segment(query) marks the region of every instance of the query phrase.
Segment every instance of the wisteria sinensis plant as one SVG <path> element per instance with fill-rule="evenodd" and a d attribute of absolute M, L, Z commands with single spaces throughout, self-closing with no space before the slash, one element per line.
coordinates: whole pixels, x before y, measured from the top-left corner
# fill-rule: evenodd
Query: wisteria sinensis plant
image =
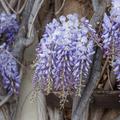
<path fill-rule="evenodd" d="M 115 74 L 118 81 L 120 81 L 120 1 L 118 0 L 112 0 L 112 7 L 110 12 L 110 16 L 109 17 L 106 13 L 104 16 L 103 23 L 103 33 L 102 38 L 103 36 L 103 42 L 104 56 L 111 58 L 111 63 L 113 68 L 114 74 Z"/>
<path fill-rule="evenodd" d="M 3 85 L 6 90 L 8 94 L 14 94 L 12 93 L 18 94 L 20 85 L 20 76 L 17 64 L 16 59 L 12 56 L 10 48 L 10 45 L 13 44 L 13 43 L 15 39 L 15 33 L 17 33 L 19 27 L 17 22 L 16 20 L 16 16 L 14 15 L 10 15 L 3 13 L 1 13 L 0 16 L 0 40 L 2 40 L 3 38 L 4 42 L 3 40 L 0 46 L 0 74 L 2 77 L 2 79 Z"/>
<path fill-rule="evenodd" d="M 47 93 L 54 92 L 59 92 L 63 94 L 68 94 L 75 93 L 80 96 L 81 94 L 82 81 L 86 80 L 87 79 L 90 68 L 90 64 L 92 63 L 92 58 L 95 52 L 94 49 L 94 41 L 95 31 L 89 23 L 88 19 L 82 18 L 80 21 L 77 14 L 68 14 L 70 15 L 60 17 L 59 20 L 53 19 L 54 20 L 50 23 L 46 25 L 45 31 L 36 49 L 37 55 L 37 60 L 35 64 L 35 71 L 33 81 L 34 86 L 39 85 L 43 92 L 49 94 Z"/>

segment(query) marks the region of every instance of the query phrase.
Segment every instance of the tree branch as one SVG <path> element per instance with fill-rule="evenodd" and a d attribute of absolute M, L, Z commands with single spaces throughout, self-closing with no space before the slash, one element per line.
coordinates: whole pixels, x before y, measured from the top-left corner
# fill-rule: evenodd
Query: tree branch
<path fill-rule="evenodd" d="M 15 14 L 17 15 L 22 13 L 28 1 L 29 0 L 25 0 L 21 8 L 16 12 L 14 9 L 13 5 L 12 5 L 6 0 L 4 0 L 9 9 Z"/>
<path fill-rule="evenodd" d="M 20 26 L 20 29 L 16 37 L 16 39 L 13 49 L 12 53 L 14 57 L 16 57 L 20 62 L 22 60 L 23 52 L 25 47 L 24 42 L 28 41 L 27 40 L 26 36 L 27 32 L 28 24 L 29 17 L 32 10 L 33 5 L 32 7 L 33 3 L 34 5 L 34 0 L 28 0 L 27 4 L 23 13 L 23 17 L 22 22 Z"/>
<path fill-rule="evenodd" d="M 32 29 L 33 27 L 34 22 L 39 11 L 44 1 L 45 0 L 36 0 L 33 6 L 33 8 L 30 15 L 28 22 L 28 32 L 27 37 L 30 38 Z"/>
<path fill-rule="evenodd" d="M 37 95 L 36 99 L 36 103 L 37 107 L 36 105 L 37 110 L 37 114 L 38 118 L 36 119 L 43 120 L 48 120 L 47 109 L 46 100 L 44 94 L 40 91 Z"/>
<path fill-rule="evenodd" d="M 28 2 L 22 15 L 23 19 L 22 18 L 22 22 L 20 26 L 20 29 L 16 37 L 15 43 L 13 47 L 12 48 L 12 54 L 15 58 L 21 62 L 23 54 L 23 49 L 24 51 L 25 45 L 22 43 L 25 43 L 23 42 L 27 40 L 26 39 L 27 29 L 26 29 L 28 24 L 28 20 L 33 6 L 32 5 L 34 4 L 34 0 L 28 0 Z M 12 95 L 8 95 L 0 101 L 0 107 L 3 106 L 7 101 L 8 103 L 8 101 L 11 96 Z M 13 104 L 10 104 L 11 107 Z M 14 109 L 13 107 L 12 110 Z M 2 1 L 4 0 L 0 0 Z M 16 107 L 15 105 L 14 107 Z"/>
<path fill-rule="evenodd" d="M 8 103 L 9 98 L 10 100 L 11 95 L 8 94 L 8 95 L 4 97 L 2 96 L 0 96 L 1 101 L 0 102 L 0 107 L 2 107 L 7 101 Z"/>
<path fill-rule="evenodd" d="M 87 104 L 88 103 L 91 96 L 93 92 L 96 87 L 96 86 L 99 81 L 101 69 L 102 52 L 101 54 L 101 52 L 98 48 L 95 56 L 93 65 L 90 78 L 88 84 L 86 86 L 85 90 L 83 91 L 83 95 L 81 97 L 78 102 L 78 105 L 76 109 L 73 113 L 72 120 L 78 120 L 80 119 L 85 108 Z"/>
<path fill-rule="evenodd" d="M 0 0 L 0 2 L 2 6 L 7 14 L 10 14 L 10 11 L 6 4 L 4 0 Z"/>
<path fill-rule="evenodd" d="M 13 8 L 8 2 L 7 0 L 4 0 L 9 9 L 15 14 L 17 14 L 15 10 Z"/>
<path fill-rule="evenodd" d="M 99 5 L 100 1 L 96 0 L 92 0 L 93 6 L 95 12 L 92 18 L 91 23 L 92 24 L 95 26 L 95 24 L 93 23 L 97 22 L 102 15 L 101 13 L 99 16 L 99 14 L 101 11 L 101 9 L 103 14 L 105 11 L 106 6 L 109 6 L 111 2 L 109 1 L 111 0 L 106 0 L 105 2 L 107 3 L 104 3 L 103 8 L 105 9 L 102 9 L 102 6 L 99 10 L 100 5 L 99 7 Z M 100 108 L 98 108 L 97 110 L 96 108 L 93 118 L 93 120 L 100 120 L 104 112 L 104 109 Z M 108 80 L 105 85 L 104 89 L 108 90 L 109 89 Z M 99 9 L 98 13 L 96 11 Z"/>
<path fill-rule="evenodd" d="M 10 2 L 9 2 L 11 7 L 14 8 L 17 2 L 17 0 L 10 0 Z"/>
<path fill-rule="evenodd" d="M 99 5 L 100 3 L 99 2 L 101 1 L 97 0 L 92 0 L 92 3 L 94 12 L 96 12 L 99 8 L 100 6 Z"/>
<path fill-rule="evenodd" d="M 76 104 L 76 108 L 73 112 L 72 116 L 72 120 L 80 120 L 80 118 L 81 118 L 87 104 L 88 103 L 91 96 L 98 83 L 100 79 L 101 70 L 101 66 L 102 54 L 100 49 L 98 48 L 95 56 L 92 68 L 90 75 L 90 77 L 85 89 L 83 91 L 81 98 L 79 98 L 78 102 Z M 95 12 L 91 20 L 91 24 L 93 25 L 93 28 L 95 28 L 97 24 L 97 22 L 99 22 L 101 20 L 107 6 L 106 2 L 104 0 L 100 1 L 96 0 L 91 1 L 95 3 L 93 3 L 94 12 Z"/>
<path fill-rule="evenodd" d="M 21 14 L 24 9 L 26 5 L 28 0 L 25 0 L 24 3 L 17 13 L 17 14 Z"/>
<path fill-rule="evenodd" d="M 98 22 L 99 24 L 105 12 L 105 10 L 109 3 L 108 0 L 105 1 L 101 0 L 102 1 L 98 0 L 92 0 L 93 7 L 94 11 L 94 13 L 91 20 L 91 23 L 94 29 L 98 24 Z"/>
<path fill-rule="evenodd" d="M 63 0 L 63 2 L 61 6 L 55 13 L 56 16 L 60 13 L 63 8 L 65 4 L 65 1 L 67 0 Z"/>

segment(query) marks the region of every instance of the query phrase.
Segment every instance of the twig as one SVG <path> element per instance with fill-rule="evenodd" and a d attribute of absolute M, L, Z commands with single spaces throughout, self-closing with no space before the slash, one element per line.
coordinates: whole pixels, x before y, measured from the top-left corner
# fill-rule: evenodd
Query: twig
<path fill-rule="evenodd" d="M 107 66 L 107 68 L 108 80 L 111 90 L 113 90 L 113 88 L 110 77 L 110 73 L 109 66 Z"/>
<path fill-rule="evenodd" d="M 104 64 L 102 69 L 101 74 L 100 81 L 102 77 L 107 66 L 109 59 L 109 58 L 108 56 Z"/>
<path fill-rule="evenodd" d="M 26 5 L 28 0 L 25 0 L 25 1 L 21 8 L 16 12 L 11 5 L 12 4 L 9 4 L 7 0 L 5 0 L 6 3 L 9 8 L 13 13 L 17 15 L 17 14 L 21 14 L 23 11 Z"/>
<path fill-rule="evenodd" d="M 42 27 L 38 29 L 42 31 L 41 32 L 42 34 L 44 30 L 44 26 L 49 23 L 52 19 L 54 15 L 53 10 L 54 12 L 54 10 L 53 6 L 50 6 L 49 12 L 47 11 L 48 12 L 46 16 L 42 26 L 40 26 Z M 25 46 L 27 47 L 33 43 L 34 37 L 36 35 L 37 31 L 35 30 L 34 29 L 34 24 L 30 35 L 28 30 L 28 32 L 27 37 L 27 39 L 24 43 Z M 29 17 L 29 21 L 32 21 L 33 19 L 32 12 L 31 11 L 31 16 Z M 31 22 L 27 23 L 29 24 L 28 27 L 28 29 L 30 28 L 31 24 Z M 36 12 L 34 8 L 34 12 L 33 13 Z M 38 21 L 37 19 L 36 23 Z M 28 35 L 29 33 L 30 37 Z"/>
<path fill-rule="evenodd" d="M 26 5 L 28 0 L 25 0 L 24 4 L 22 6 L 18 12 L 17 13 L 17 14 L 21 14 L 24 9 Z"/>
<path fill-rule="evenodd" d="M 65 4 L 65 1 L 67 0 L 63 0 L 63 2 L 61 6 L 58 11 L 56 11 L 55 15 L 58 15 L 61 11 L 63 8 Z"/>
<path fill-rule="evenodd" d="M 5 120 L 8 120 L 9 119 L 8 116 L 8 112 L 7 114 L 8 110 L 5 110 L 8 108 L 5 106 L 0 108 L 2 109 L 1 110 Z M 11 120 L 12 119 L 10 119 L 10 120 Z"/>
<path fill-rule="evenodd" d="M 8 2 L 7 0 L 4 0 L 6 4 L 9 8 L 14 14 L 18 14 L 17 13 Z"/>
<path fill-rule="evenodd" d="M 25 68 L 25 66 L 17 59 L 12 55 L 9 51 L 5 50 L 7 54 L 8 54 L 14 59 L 15 59 L 16 62 L 20 65 L 21 65 L 21 67 Z"/>
<path fill-rule="evenodd" d="M 10 14 L 10 10 L 9 9 L 6 5 L 5 1 L 4 0 L 0 0 L 0 2 L 4 9 L 7 14 Z"/>
<path fill-rule="evenodd" d="M 102 49 L 102 47 L 100 43 L 98 42 L 100 41 L 98 36 L 96 34 L 95 36 L 90 32 L 89 34 L 94 37 L 94 41 L 99 48 L 100 46 L 101 51 Z"/>

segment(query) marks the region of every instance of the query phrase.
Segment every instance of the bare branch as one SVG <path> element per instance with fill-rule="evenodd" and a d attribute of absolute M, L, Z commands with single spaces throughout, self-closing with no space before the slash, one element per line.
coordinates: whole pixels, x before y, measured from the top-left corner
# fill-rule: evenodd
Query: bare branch
<path fill-rule="evenodd" d="M 6 0 L 4 0 L 9 9 L 15 14 L 18 15 L 16 14 L 21 14 L 24 9 L 26 5 L 28 0 L 25 0 L 21 8 L 20 7 L 20 2 L 21 0 L 18 1 L 17 9 L 17 13 L 14 9 L 14 7 L 17 1 L 15 0 L 11 0 L 10 3 Z"/>
<path fill-rule="evenodd" d="M 2 6 L 7 14 L 10 14 L 10 11 L 6 4 L 4 0 L 0 0 L 0 2 Z"/>
<path fill-rule="evenodd" d="M 6 4 L 9 8 L 14 14 L 18 14 L 16 12 L 8 2 L 7 0 L 4 0 Z"/>
<path fill-rule="evenodd" d="M 20 62 L 22 60 L 23 52 L 25 47 L 24 42 L 27 41 L 27 38 L 25 37 L 27 33 L 27 29 L 29 17 L 33 6 L 32 5 L 34 4 L 34 0 L 28 0 L 27 4 L 23 13 L 23 17 L 19 32 L 18 31 L 18 36 L 17 34 L 16 39 L 12 53 L 14 57 L 15 56 Z"/>
<path fill-rule="evenodd" d="M 28 0 L 25 0 L 24 4 L 22 6 L 18 12 L 17 13 L 17 14 L 21 14 L 24 9 L 26 5 Z"/>
<path fill-rule="evenodd" d="M 45 18 L 45 20 L 44 20 L 43 25 L 41 26 L 41 29 L 42 30 L 41 33 L 43 33 L 44 28 L 43 28 L 47 23 L 50 22 L 52 19 L 53 18 L 53 6 L 50 6 L 51 7 Z M 27 40 L 25 41 L 24 44 L 27 47 L 32 44 L 34 40 L 34 34 L 35 34 L 35 30 L 34 30 L 35 28 L 33 23 L 33 28 L 32 28 L 31 34 L 28 33 L 27 35 L 29 34 L 30 36 L 28 36 Z M 33 20 L 33 17 L 29 18 L 29 21 L 32 21 Z M 29 27 L 32 27 L 31 24 L 29 24 L 29 27 L 28 28 L 29 29 Z M 38 20 L 36 22 L 38 22 Z M 32 15 L 32 14 L 31 14 Z M 29 22 L 30 23 L 30 22 Z"/>
<path fill-rule="evenodd" d="M 61 11 L 63 8 L 65 4 L 65 1 L 67 0 L 63 0 L 63 2 L 61 6 L 58 11 L 56 11 L 55 15 L 58 15 Z"/>
<path fill-rule="evenodd" d="M 18 0 L 17 8 L 17 12 L 18 12 L 20 8 L 21 0 Z"/>
<path fill-rule="evenodd" d="M 36 0 L 33 6 L 33 8 L 30 15 L 28 23 L 28 32 L 27 37 L 30 38 L 33 26 L 34 22 L 39 11 L 44 1 L 45 0 Z"/>

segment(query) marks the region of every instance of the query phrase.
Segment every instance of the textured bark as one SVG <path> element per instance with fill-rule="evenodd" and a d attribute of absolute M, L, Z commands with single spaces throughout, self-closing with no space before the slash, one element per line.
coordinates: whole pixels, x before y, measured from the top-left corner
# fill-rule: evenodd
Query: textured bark
<path fill-rule="evenodd" d="M 65 120 L 63 118 L 63 114 L 59 109 L 55 108 L 53 109 L 48 107 L 48 111 L 49 117 L 50 120 Z"/>
<path fill-rule="evenodd" d="M 30 98 L 32 97 L 31 92 L 34 91 L 32 85 L 32 79 L 34 70 L 35 69 L 31 70 L 31 66 L 30 68 L 32 62 L 34 61 L 35 57 L 35 52 L 36 42 L 37 44 L 39 40 L 38 39 L 37 31 L 33 32 L 37 35 L 34 36 L 34 40 L 35 38 L 33 45 L 27 48 L 24 55 L 24 64 L 28 66 L 23 69 L 24 73 L 21 87 L 21 91 L 19 103 L 17 113 L 16 120 L 28 120 L 26 119 L 32 120 L 36 119 L 43 120 L 48 120 L 48 115 L 46 101 L 45 97 L 42 92 L 38 91 L 34 92 L 35 96 L 33 96 L 34 101 L 35 102 L 31 103 Z M 39 18 L 38 16 L 36 22 L 37 24 L 38 20 L 38 19 L 42 19 L 41 24 L 39 27 L 42 28 L 40 32 L 44 32 L 43 25 L 48 23 L 48 22 L 51 18 L 52 15 L 51 14 L 50 12 L 51 17 L 50 15 L 50 18 L 48 13 L 47 11 L 45 18 L 44 16 L 43 18 L 43 16 Z M 45 9 L 48 9 L 49 5 L 43 4 L 46 6 Z M 45 3 L 47 2 L 49 4 L 49 3 L 50 2 L 45 1 Z M 36 24 L 35 25 L 36 27 Z M 38 28 L 38 25 L 37 26 Z"/>
<path fill-rule="evenodd" d="M 37 114 L 37 119 L 42 120 L 48 120 L 47 107 L 45 97 L 43 93 L 41 92 L 40 91 L 37 95 L 36 100 Z M 56 117 L 56 116 L 55 115 L 55 117 Z"/>

